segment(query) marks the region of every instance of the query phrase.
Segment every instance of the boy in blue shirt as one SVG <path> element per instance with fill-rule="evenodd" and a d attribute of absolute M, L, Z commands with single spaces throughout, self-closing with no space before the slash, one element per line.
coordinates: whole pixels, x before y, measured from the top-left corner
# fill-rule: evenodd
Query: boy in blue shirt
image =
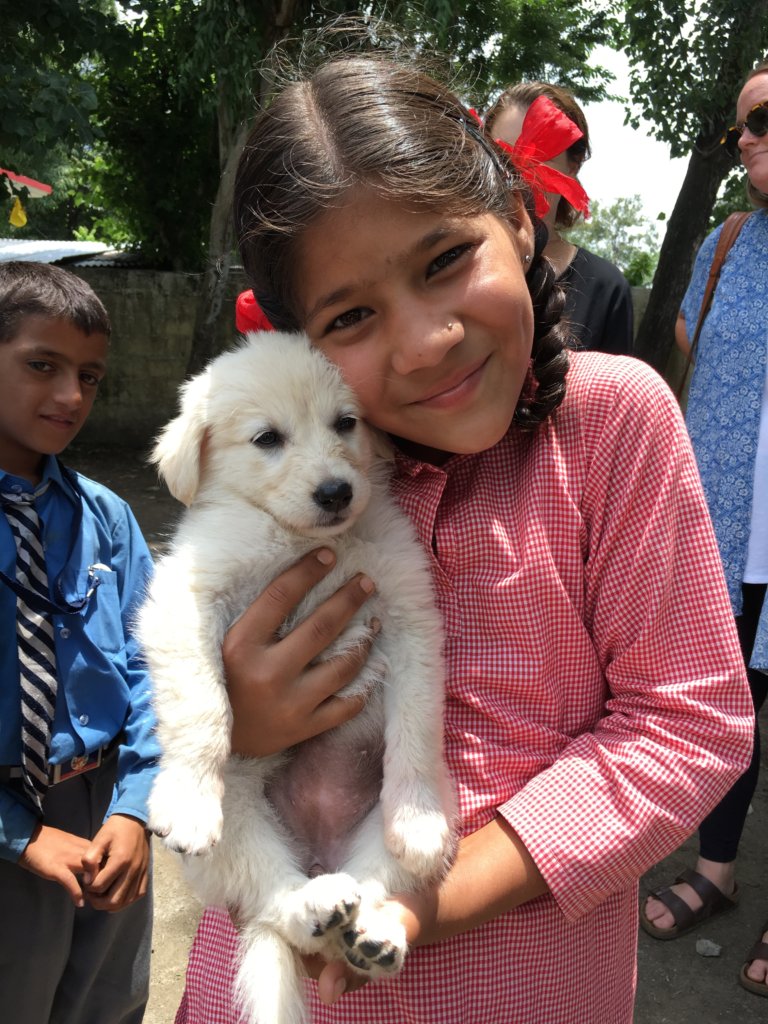
<path fill-rule="evenodd" d="M 151 572 L 151 557 L 128 505 L 103 486 L 65 468 L 56 458 L 83 426 L 105 373 L 110 325 L 104 306 L 85 282 L 62 269 L 41 263 L 0 262 L 0 776 L 0 997 L 3 1019 L 19 1024 L 140 1024 L 147 999 L 151 934 L 150 847 L 145 825 L 147 799 L 158 751 L 150 702 L 150 681 L 129 627 Z"/>

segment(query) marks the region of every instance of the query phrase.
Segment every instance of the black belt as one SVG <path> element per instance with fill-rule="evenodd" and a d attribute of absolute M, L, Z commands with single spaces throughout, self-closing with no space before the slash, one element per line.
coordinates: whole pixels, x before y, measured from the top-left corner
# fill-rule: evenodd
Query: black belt
<path fill-rule="evenodd" d="M 88 754 L 76 756 L 62 764 L 50 765 L 50 778 L 49 785 L 54 785 L 73 777 L 98 768 L 108 756 L 116 751 L 123 739 L 123 735 L 119 734 L 107 744 Z M 22 778 L 22 766 L 0 766 L 0 783 L 4 783 Z"/>

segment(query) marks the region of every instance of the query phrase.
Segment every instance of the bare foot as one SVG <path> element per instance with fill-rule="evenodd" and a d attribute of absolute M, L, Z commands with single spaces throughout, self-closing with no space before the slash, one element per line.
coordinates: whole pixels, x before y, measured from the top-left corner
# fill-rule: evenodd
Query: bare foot
<path fill-rule="evenodd" d="M 733 895 L 735 887 L 735 862 L 725 863 L 713 862 L 700 857 L 694 869 L 714 884 L 727 896 Z M 676 922 L 670 910 L 656 898 L 648 896 L 645 906 L 645 914 L 648 920 L 658 928 L 664 930 L 673 928 Z M 694 911 L 701 909 L 702 901 L 698 894 L 685 882 L 671 886 L 671 890 L 677 895 Z M 768 973 L 768 964 L 763 961 L 755 961 L 752 966 L 762 963 L 765 969 L 760 980 L 765 980 Z"/>

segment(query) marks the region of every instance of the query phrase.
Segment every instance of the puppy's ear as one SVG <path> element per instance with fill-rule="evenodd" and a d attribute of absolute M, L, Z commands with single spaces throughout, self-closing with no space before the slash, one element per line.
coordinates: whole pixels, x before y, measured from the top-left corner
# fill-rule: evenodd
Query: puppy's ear
<path fill-rule="evenodd" d="M 207 433 L 207 401 L 211 377 L 207 370 L 184 384 L 181 391 L 181 412 L 176 418 L 169 422 L 158 437 L 150 459 L 158 468 L 159 473 L 166 483 L 172 495 L 186 506 L 191 505 L 200 486 L 202 453 Z"/>
<path fill-rule="evenodd" d="M 395 456 L 394 448 L 388 435 L 382 431 L 372 427 L 367 426 L 371 436 L 372 448 L 375 455 L 379 458 L 389 462 L 394 462 Z"/>

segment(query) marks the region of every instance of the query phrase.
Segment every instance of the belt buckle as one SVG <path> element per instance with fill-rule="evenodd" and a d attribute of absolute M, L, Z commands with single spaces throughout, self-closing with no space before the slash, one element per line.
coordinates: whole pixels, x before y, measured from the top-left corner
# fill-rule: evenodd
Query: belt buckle
<path fill-rule="evenodd" d="M 67 763 L 54 765 L 50 783 L 52 785 L 94 769 L 100 766 L 102 762 L 102 747 L 99 747 L 94 753 L 82 755 L 76 755 Z"/>

